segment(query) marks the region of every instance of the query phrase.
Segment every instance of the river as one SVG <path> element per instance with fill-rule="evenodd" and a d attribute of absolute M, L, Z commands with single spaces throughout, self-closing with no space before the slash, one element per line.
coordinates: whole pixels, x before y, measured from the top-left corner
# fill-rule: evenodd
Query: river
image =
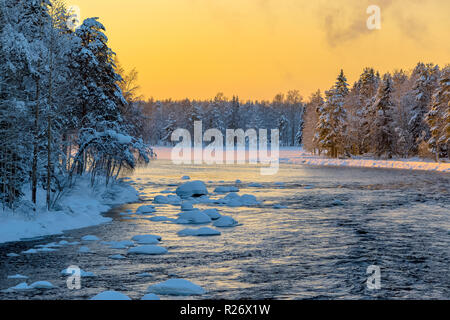
<path fill-rule="evenodd" d="M 0 292 L 0 299 L 87 299 L 104 290 L 117 290 L 136 300 L 143 296 L 148 286 L 175 277 L 189 280 L 205 288 L 207 293 L 194 299 L 450 299 L 450 174 L 431 172 L 373 169 L 312 167 L 300 165 L 281 164 L 277 175 L 261 177 L 259 168 L 247 165 L 237 166 L 175 166 L 167 160 L 155 160 L 149 167 L 138 170 L 130 177 L 142 194 L 143 201 L 117 207 L 105 214 L 113 218 L 112 222 L 98 226 L 65 232 L 64 240 L 79 241 L 82 236 L 92 234 L 104 241 L 128 240 L 135 235 L 154 234 L 162 236 L 161 246 L 168 248 L 169 254 L 156 256 L 126 255 L 126 250 L 111 249 L 99 241 L 87 244 L 94 253 L 88 254 L 77 253 L 79 246 L 65 246 L 54 252 L 7 257 L 6 253 L 23 251 L 39 245 L 61 240 L 60 235 L 33 240 L 0 245 L 0 290 L 19 284 L 18 280 L 6 279 L 7 275 L 22 274 L 30 277 L 29 282 L 44 280 L 52 282 L 58 288 L 44 291 Z M 206 182 L 210 192 L 217 186 L 238 186 L 241 194 L 254 194 L 262 204 L 251 207 L 231 207 L 206 204 L 195 206 L 202 209 L 217 208 L 222 215 L 230 215 L 241 224 L 232 228 L 220 228 L 222 235 L 213 237 L 180 237 L 176 233 L 187 226 L 164 222 L 153 222 L 139 215 L 132 219 L 119 214 L 129 209 L 134 210 L 165 190 L 174 190 L 184 175 Z M 60 270 L 74 264 L 98 276 L 94 278 L 82 278 L 81 290 L 69 290 Z M 366 273 L 370 265 L 379 266 L 381 289 L 369 290 L 365 282 L 370 275 Z M 159 205 L 154 215 L 174 217 L 180 210 L 179 206 Z M 107 257 L 120 253 L 127 257 L 123 260 L 114 260 Z M 152 277 L 137 277 L 142 272 L 152 273 Z M 260 183 L 256 188 L 249 183 Z M 173 299 L 163 295 L 161 299 Z M 224 197 L 216 194 L 213 198 Z"/>

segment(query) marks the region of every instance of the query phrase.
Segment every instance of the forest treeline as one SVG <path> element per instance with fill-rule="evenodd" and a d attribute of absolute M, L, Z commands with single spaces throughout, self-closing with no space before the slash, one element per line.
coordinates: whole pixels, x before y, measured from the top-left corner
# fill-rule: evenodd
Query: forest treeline
<path fill-rule="evenodd" d="M 143 125 L 143 136 L 152 144 L 162 144 L 171 145 L 171 133 L 178 128 L 193 130 L 193 121 L 203 120 L 205 130 L 209 128 L 218 128 L 224 133 L 225 129 L 248 128 L 280 129 L 280 146 L 303 146 L 306 150 L 331 157 L 343 157 L 362 156 L 384 158 L 398 157 L 403 158 L 418 156 L 441 160 L 449 157 L 450 123 L 449 99 L 450 95 L 450 66 L 442 68 L 433 64 L 418 63 L 411 72 L 400 70 L 381 75 L 372 68 L 365 68 L 359 79 L 350 87 L 343 71 L 339 74 L 335 83 L 324 95 L 319 91 L 313 94 L 308 101 L 304 101 L 298 90 L 289 91 L 286 95 L 278 93 L 272 101 L 251 101 L 241 102 L 236 96 L 228 100 L 221 92 L 210 101 L 173 100 L 138 102 L 146 119 Z"/>
<path fill-rule="evenodd" d="M 109 48 L 104 26 L 95 18 L 86 19 L 75 31 L 68 22 L 72 18 L 63 1 L 35 0 L 0 0 L 0 202 L 5 206 L 14 207 L 21 203 L 25 189 L 30 190 L 31 207 L 36 208 L 38 190 L 45 190 L 47 207 L 51 208 L 65 191 L 69 190 L 77 176 L 88 174 L 93 185 L 100 175 L 108 183 L 126 168 L 134 168 L 138 161 L 148 162 L 152 154 L 151 150 L 140 137 L 134 122 L 133 90 L 121 76 L 121 68 L 115 64 L 115 53 Z"/>
<path fill-rule="evenodd" d="M 324 97 L 318 90 L 311 98 L 306 107 L 303 140 L 305 149 L 333 157 L 367 156 L 384 158 L 401 157 L 431 157 L 437 160 L 450 158 L 450 65 L 440 69 L 438 65 L 418 63 L 410 73 L 401 70 L 381 75 L 372 68 L 366 68 L 351 88 L 342 70 L 331 90 L 326 91 Z"/>

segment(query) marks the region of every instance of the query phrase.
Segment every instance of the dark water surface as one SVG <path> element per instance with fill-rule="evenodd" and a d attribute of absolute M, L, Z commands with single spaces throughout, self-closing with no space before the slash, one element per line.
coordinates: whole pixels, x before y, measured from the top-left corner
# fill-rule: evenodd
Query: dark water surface
<path fill-rule="evenodd" d="M 310 167 L 298 165 L 281 165 L 279 173 L 273 176 L 260 176 L 258 168 L 246 166 L 212 167 L 204 166 L 180 167 L 159 159 L 148 168 L 139 170 L 131 177 L 147 201 L 117 207 L 106 214 L 114 219 L 108 224 L 66 232 L 64 240 L 79 241 L 82 236 L 92 233 L 104 241 L 128 240 L 139 234 L 157 234 L 163 237 L 161 245 L 169 250 L 169 254 L 158 256 L 126 255 L 126 250 L 112 249 L 100 242 L 83 243 L 91 248 L 92 254 L 78 254 L 79 245 L 62 247 L 55 252 L 6 257 L 6 253 L 23 251 L 39 245 L 61 240 L 59 235 L 38 240 L 0 245 L 0 289 L 6 289 L 24 281 L 7 279 L 7 275 L 20 274 L 29 276 L 28 283 L 40 280 L 50 281 L 59 288 L 45 291 L 39 290 L 23 292 L 0 292 L 0 299 L 87 299 L 104 290 L 120 291 L 135 299 L 142 297 L 149 285 L 175 277 L 187 279 L 205 288 L 208 293 L 195 299 L 369 299 L 380 298 L 397 299 L 450 299 L 450 174 L 394 170 Z M 178 237 L 177 232 L 187 227 L 166 222 L 153 222 L 145 219 L 152 216 L 131 216 L 138 219 L 129 220 L 118 214 L 128 209 L 134 210 L 166 189 L 174 190 L 184 174 L 207 183 L 210 193 L 218 185 L 237 185 L 241 189 L 240 194 L 253 194 L 263 203 L 258 206 L 237 208 L 213 205 L 195 205 L 199 208 L 218 208 L 223 215 L 230 215 L 242 225 L 232 228 L 218 228 L 223 234 L 215 237 Z M 81 290 L 69 290 L 60 270 L 75 265 L 98 276 L 94 278 L 83 278 Z M 366 270 L 370 264 L 381 267 L 381 290 L 368 290 Z M 154 215 L 174 217 L 180 211 L 179 206 L 159 205 Z M 119 253 L 126 256 L 126 260 L 112 260 L 107 257 Z M 152 277 L 136 277 L 143 272 L 152 273 Z M 249 187 L 250 182 L 259 182 L 263 187 Z M 288 208 L 273 209 L 276 203 Z M 235 179 L 240 179 L 243 183 L 235 184 Z M 211 198 L 222 198 L 222 194 Z"/>

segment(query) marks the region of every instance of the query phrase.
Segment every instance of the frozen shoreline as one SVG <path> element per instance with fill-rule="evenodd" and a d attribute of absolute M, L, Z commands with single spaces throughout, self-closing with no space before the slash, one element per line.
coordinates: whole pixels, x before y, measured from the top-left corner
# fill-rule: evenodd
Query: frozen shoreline
<path fill-rule="evenodd" d="M 14 212 L 0 208 L 0 243 L 19 241 L 30 238 L 45 236 L 62 234 L 63 231 L 82 228 L 106 223 L 111 221 L 111 219 L 103 216 L 102 213 L 106 212 L 113 206 L 136 201 L 139 199 L 138 192 L 129 184 L 125 182 L 116 182 L 107 188 L 101 183 L 92 189 L 89 184 L 89 178 L 83 177 L 77 181 L 76 185 L 70 192 L 61 199 L 58 205 L 58 210 L 48 212 L 45 208 L 45 192 L 39 189 L 37 210 L 34 214 L 31 209 L 19 208 Z M 27 193 L 25 198 L 28 198 Z"/>
<path fill-rule="evenodd" d="M 283 150 L 280 148 L 280 163 L 295 164 L 300 164 L 318 166 L 350 167 L 363 168 L 373 168 L 394 169 L 409 170 L 432 171 L 450 173 L 450 163 L 439 163 L 417 158 L 390 160 L 368 159 L 332 159 L 319 156 L 300 150 L 292 148 L 287 148 Z"/>
<path fill-rule="evenodd" d="M 369 159 L 333 159 L 315 155 L 305 151 L 298 147 L 280 147 L 279 154 L 280 163 L 289 164 L 295 164 L 317 166 L 351 167 L 360 168 L 375 168 L 392 169 L 413 170 L 432 171 L 450 173 L 450 163 L 437 163 L 430 160 L 417 158 L 389 160 Z M 158 159 L 169 160 L 171 159 L 171 147 L 159 146 L 155 146 L 154 150 L 158 156 Z M 247 151 L 239 151 L 248 153 L 248 149 Z"/>

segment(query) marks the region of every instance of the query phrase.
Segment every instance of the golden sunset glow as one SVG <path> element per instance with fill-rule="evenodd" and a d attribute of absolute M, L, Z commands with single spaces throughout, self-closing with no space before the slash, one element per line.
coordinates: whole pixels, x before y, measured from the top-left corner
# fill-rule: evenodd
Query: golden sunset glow
<path fill-rule="evenodd" d="M 327 1 L 323 0 L 113 0 L 69 0 L 67 4 L 80 6 L 82 19 L 96 15 L 106 27 L 111 46 L 126 69 L 134 67 L 139 71 L 141 93 L 146 97 L 163 98 L 211 98 L 221 90 L 226 96 L 239 95 L 241 99 L 272 99 L 276 93 L 298 88 L 305 97 L 319 88 L 323 90 L 331 87 L 340 68 L 344 69 L 350 83 L 356 80 L 364 67 L 372 66 L 381 72 L 413 68 L 418 61 L 431 62 L 444 65 L 450 62 L 450 2 L 446 0 L 431 0 L 427 1 L 405 0 L 400 1 L 352 0 Z M 371 4 L 380 5 L 382 20 L 382 30 L 368 30 L 365 23 L 369 16 L 365 10 Z"/>

